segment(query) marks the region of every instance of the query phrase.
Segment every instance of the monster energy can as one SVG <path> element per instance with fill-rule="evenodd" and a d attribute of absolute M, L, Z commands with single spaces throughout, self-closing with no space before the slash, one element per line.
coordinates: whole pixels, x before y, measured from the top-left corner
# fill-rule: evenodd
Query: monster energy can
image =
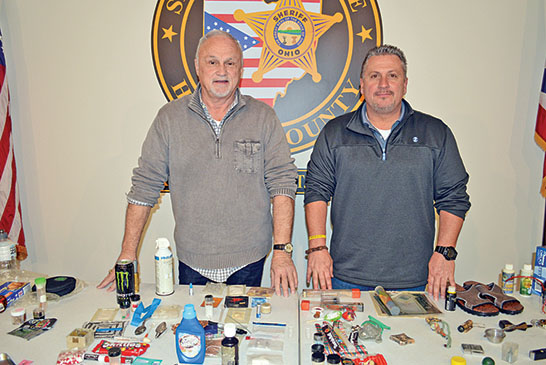
<path fill-rule="evenodd" d="M 132 296 L 135 292 L 135 286 L 134 265 L 133 261 L 127 260 L 121 260 L 116 263 L 115 268 L 116 287 L 117 299 L 117 303 L 123 308 L 126 304 L 130 302 Z"/>

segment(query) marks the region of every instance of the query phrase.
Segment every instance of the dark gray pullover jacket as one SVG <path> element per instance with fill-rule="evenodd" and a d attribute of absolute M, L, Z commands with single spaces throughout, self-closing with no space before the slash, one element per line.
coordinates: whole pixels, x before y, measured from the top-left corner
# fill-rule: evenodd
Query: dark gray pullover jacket
<path fill-rule="evenodd" d="M 333 227 L 330 249 L 334 264 L 334 276 L 348 282 L 370 286 L 381 285 L 387 288 L 407 288 L 426 284 L 428 275 L 428 262 L 432 254 L 435 235 L 435 210 L 444 210 L 464 219 L 466 213 L 470 207 L 469 197 L 466 191 L 468 178 L 452 132 L 441 120 L 414 110 L 405 100 L 406 111 L 402 120 L 393 130 L 387 140 L 384 160 L 380 145 L 369 128 L 362 123 L 362 106 L 357 110 L 334 119 L 327 123 L 319 135 L 309 162 L 306 179 L 305 204 L 316 201 L 331 201 L 331 219 Z"/>

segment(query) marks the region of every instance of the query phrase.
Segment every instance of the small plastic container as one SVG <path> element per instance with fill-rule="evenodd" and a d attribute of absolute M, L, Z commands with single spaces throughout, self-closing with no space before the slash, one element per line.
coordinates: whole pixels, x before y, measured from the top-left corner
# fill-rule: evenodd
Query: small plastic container
<path fill-rule="evenodd" d="M 505 342 L 502 346 L 502 353 L 501 351 L 502 356 L 502 360 L 507 362 L 509 363 L 513 363 L 517 361 L 519 350 L 519 346 L 517 343 L 511 342 Z"/>
<path fill-rule="evenodd" d="M 454 286 L 449 286 L 447 290 L 447 291 L 445 299 L 445 310 L 448 311 L 455 311 L 456 305 L 456 300 L 457 296 L 456 291 L 456 287 Z"/>
<path fill-rule="evenodd" d="M 121 349 L 118 347 L 113 347 L 109 349 L 108 350 L 109 364 L 112 365 L 121 365 Z"/>
<path fill-rule="evenodd" d="M 325 349 L 323 344 L 313 344 L 311 347 L 311 349 L 312 353 L 317 352 L 324 353 L 324 351 Z"/>
<path fill-rule="evenodd" d="M 515 272 L 512 264 L 506 264 L 503 270 L 502 271 L 502 290 L 504 294 L 512 294 L 514 290 L 514 282 L 513 277 L 515 274 Z"/>
<path fill-rule="evenodd" d="M 19 307 L 21 308 L 16 308 L 12 310 L 11 309 L 12 323 L 14 325 L 19 325 L 23 324 L 26 320 L 26 312 L 25 308 Z"/>
<path fill-rule="evenodd" d="M 214 300 L 213 296 L 209 294 L 210 295 L 206 295 L 204 300 L 205 304 L 205 310 L 206 314 L 205 314 L 207 319 L 211 320 L 213 316 Z"/>
<path fill-rule="evenodd" d="M 311 361 L 312 365 L 321 365 L 325 364 L 325 356 L 323 353 L 315 352 L 311 354 Z"/>
<path fill-rule="evenodd" d="M 35 279 L 36 292 L 36 296 L 39 304 L 40 310 L 41 308 L 44 312 L 46 310 L 47 304 L 46 281 L 45 277 L 40 277 Z"/>
<path fill-rule="evenodd" d="M 131 309 L 130 307 L 131 312 L 135 312 L 141 302 L 141 299 L 139 294 L 133 294 L 131 297 Z"/>
<path fill-rule="evenodd" d="M 337 354 L 331 354 L 327 355 L 327 364 L 341 364 L 341 357 Z"/>
<path fill-rule="evenodd" d="M 520 273 L 520 275 L 525 277 L 520 279 L 520 285 L 519 292 L 521 296 L 525 296 L 527 297 L 531 296 L 532 290 L 532 286 L 533 278 L 532 280 L 533 273 L 532 266 L 529 264 L 524 264 L 522 269 Z"/>

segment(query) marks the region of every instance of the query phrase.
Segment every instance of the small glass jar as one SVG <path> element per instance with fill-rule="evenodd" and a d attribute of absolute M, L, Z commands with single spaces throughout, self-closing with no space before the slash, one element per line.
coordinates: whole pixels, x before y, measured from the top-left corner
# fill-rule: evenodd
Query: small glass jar
<path fill-rule="evenodd" d="M 45 317 L 45 311 L 39 307 L 38 307 L 33 310 L 33 318 L 36 319 L 44 319 Z"/>
<path fill-rule="evenodd" d="M 11 311 L 12 320 L 12 324 L 15 325 L 22 325 L 26 320 L 26 312 L 25 308 L 19 307 L 21 308 L 16 308 Z"/>

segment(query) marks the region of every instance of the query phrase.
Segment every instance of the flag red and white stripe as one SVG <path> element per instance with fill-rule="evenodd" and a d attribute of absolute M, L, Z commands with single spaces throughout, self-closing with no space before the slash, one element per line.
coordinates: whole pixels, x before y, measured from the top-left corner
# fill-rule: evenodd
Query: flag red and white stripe
<path fill-rule="evenodd" d="M 17 183 L 16 167 L 14 155 L 12 132 L 12 125 L 9 104 L 10 100 L 7 80 L 6 75 L 6 67 L 0 33 L 0 128 L 1 132 L 0 141 L 0 209 L 1 214 L 0 221 L 0 228 L 7 232 L 9 239 L 17 243 L 17 259 L 24 260 L 27 256 L 27 251 L 25 245 L 25 239 L 21 216 L 21 204 L 19 198 L 19 193 Z"/>

